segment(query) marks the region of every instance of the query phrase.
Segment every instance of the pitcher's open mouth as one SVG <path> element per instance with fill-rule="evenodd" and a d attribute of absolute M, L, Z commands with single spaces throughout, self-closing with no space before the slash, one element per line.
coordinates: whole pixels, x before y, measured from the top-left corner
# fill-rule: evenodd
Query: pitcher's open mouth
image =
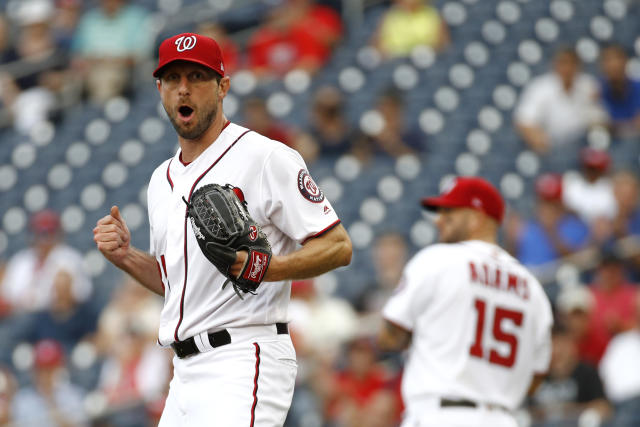
<path fill-rule="evenodd" d="M 181 119 L 185 120 L 185 121 L 190 119 L 194 113 L 194 109 L 188 106 L 184 105 L 178 108 L 178 112 Z"/>

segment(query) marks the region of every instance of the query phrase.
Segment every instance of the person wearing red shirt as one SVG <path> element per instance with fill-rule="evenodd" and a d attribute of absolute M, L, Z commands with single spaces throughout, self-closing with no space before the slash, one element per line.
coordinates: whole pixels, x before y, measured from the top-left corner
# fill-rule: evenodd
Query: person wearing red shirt
<path fill-rule="evenodd" d="M 298 11 L 298 19 L 295 20 L 292 27 L 292 33 L 297 37 L 301 36 L 315 39 L 314 48 L 314 53 L 317 60 L 321 63 L 326 63 L 331 54 L 331 50 L 340 39 L 342 35 L 342 25 L 340 17 L 336 11 L 329 7 L 315 4 L 313 0 L 290 0 L 287 2 L 295 7 Z"/>
<path fill-rule="evenodd" d="M 600 347 L 591 352 L 598 363 L 600 360 L 610 339 L 617 334 L 631 329 L 635 324 L 636 308 L 634 302 L 636 301 L 637 287 L 629 283 L 626 279 L 624 265 L 621 259 L 613 251 L 607 250 L 603 253 L 601 262 L 597 270 L 594 282 L 590 287 L 594 303 L 589 323 L 590 336 L 597 342 L 601 343 Z M 589 346 L 586 342 L 584 346 Z"/>
<path fill-rule="evenodd" d="M 316 5 L 310 0 L 288 0 L 270 13 L 264 25 L 255 32 L 248 43 L 248 54 L 249 66 L 256 74 L 263 76 L 270 75 L 281 76 L 294 69 L 302 69 L 310 73 L 317 71 L 329 59 L 332 48 L 342 35 L 342 26 L 339 15 L 332 9 L 324 6 Z"/>
<path fill-rule="evenodd" d="M 400 404 L 397 394 L 393 388 L 393 378 L 385 367 L 377 362 L 375 350 L 372 339 L 362 337 L 353 339 L 347 346 L 346 361 L 346 367 L 334 375 L 332 391 L 327 402 L 326 411 L 328 419 L 339 421 L 339 424 L 347 427 L 366 426 L 392 426 L 397 419 L 398 409 Z"/>

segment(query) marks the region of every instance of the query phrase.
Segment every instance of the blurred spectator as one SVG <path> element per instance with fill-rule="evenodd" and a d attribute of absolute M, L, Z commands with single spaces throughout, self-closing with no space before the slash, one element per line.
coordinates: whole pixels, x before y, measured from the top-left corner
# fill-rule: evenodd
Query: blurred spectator
<path fill-rule="evenodd" d="M 329 394 L 326 407 L 327 419 L 332 420 L 341 426 L 348 427 L 371 426 L 392 427 L 396 424 L 398 412 L 400 406 L 399 397 L 392 388 L 392 376 L 377 360 L 372 339 L 360 337 L 353 340 L 347 344 L 345 364 L 344 368 L 335 373 L 333 379 L 333 386 Z"/>
<path fill-rule="evenodd" d="M 12 48 L 10 32 L 10 27 L 9 23 L 7 19 L 4 15 L 0 14 L 0 64 L 4 64 L 11 61 L 16 59 L 15 57 L 15 53 Z"/>
<path fill-rule="evenodd" d="M 636 309 L 637 315 L 634 329 L 619 334 L 612 339 L 602 359 L 600 366 L 600 372 L 604 385 L 605 391 L 610 400 L 616 405 L 616 416 L 614 426 L 619 427 L 628 427 L 640 425 L 640 370 L 637 363 L 640 359 L 640 292 L 636 297 Z"/>
<path fill-rule="evenodd" d="M 377 102 L 376 110 L 379 115 L 380 123 L 374 123 L 364 129 L 360 136 L 356 137 L 354 143 L 354 154 L 362 160 L 367 161 L 373 156 L 380 155 L 396 157 L 406 154 L 426 151 L 426 142 L 423 133 L 416 129 L 410 128 L 405 124 L 405 105 L 401 93 L 392 89 L 382 93 Z"/>
<path fill-rule="evenodd" d="M 4 426 L 9 425 L 13 422 L 14 417 L 12 408 L 13 402 L 17 388 L 17 382 L 15 377 L 8 367 L 4 366 L 0 366 L 0 425 Z"/>
<path fill-rule="evenodd" d="M 58 271 L 65 270 L 73 277 L 72 293 L 75 300 L 81 302 L 87 300 L 92 290 L 92 282 L 83 269 L 82 257 L 79 252 L 63 243 L 63 234 L 58 216 L 54 211 L 46 210 L 34 214 L 31 218 L 30 223 L 32 246 L 15 254 L 8 262 L 6 273 L 0 286 L 0 291 L 15 311 L 27 311 L 44 310 L 51 306 L 54 290 L 54 279 Z"/>
<path fill-rule="evenodd" d="M 84 79 L 85 88 L 91 101 L 98 103 L 102 103 L 114 96 L 125 94 L 130 88 L 133 68 L 142 60 L 151 56 L 154 32 L 150 26 L 149 13 L 135 4 L 131 4 L 126 0 L 100 0 L 99 6 L 91 9 L 84 13 L 79 22 L 72 46 L 74 56 L 73 63 L 74 68 Z"/>
<path fill-rule="evenodd" d="M 170 378 L 170 366 L 171 352 L 157 346 L 158 314 L 162 307 L 162 300 L 139 285 L 130 276 L 125 276 L 124 283 L 114 294 L 111 300 L 100 315 L 96 342 L 99 354 L 105 356 L 101 370 L 98 388 L 106 397 L 109 407 L 113 409 L 131 407 L 132 411 L 124 413 L 123 417 L 136 420 L 145 414 L 145 405 L 154 406 L 157 400 L 163 398 Z"/>
<path fill-rule="evenodd" d="M 311 164 L 317 157 L 318 151 L 317 147 L 313 142 L 299 135 L 299 133 L 274 117 L 267 108 L 267 104 L 263 98 L 259 96 L 254 96 L 245 100 L 244 105 L 244 126 L 250 129 L 260 133 L 271 139 L 282 142 L 286 145 L 296 149 L 304 159 L 307 164 Z"/>
<path fill-rule="evenodd" d="M 67 53 L 56 44 L 50 23 L 55 10 L 49 0 L 26 0 L 19 5 L 15 18 L 18 26 L 18 36 L 16 40 L 15 51 L 6 58 L 12 62 L 3 66 L 0 72 L 0 94 L 3 104 L 9 109 L 15 129 L 26 134 L 37 124 L 49 118 L 54 112 L 58 103 L 57 95 L 62 95 L 66 85 L 65 71 L 69 63 Z"/>
<path fill-rule="evenodd" d="M 608 250 L 603 252 L 601 260 L 596 272 L 594 282 L 588 288 L 580 287 L 563 290 L 558 297 L 557 306 L 560 319 L 568 328 L 576 340 L 581 360 L 596 366 L 600 361 L 611 338 L 617 334 L 633 327 L 636 316 L 635 303 L 636 287 L 626 281 L 624 268 L 619 258 L 612 251 Z"/>
<path fill-rule="evenodd" d="M 608 114 L 613 135 L 618 138 L 630 138 L 640 136 L 640 81 L 630 79 L 626 73 L 628 56 L 625 50 L 621 45 L 613 44 L 603 49 L 600 56 L 600 63 L 602 74 L 600 85 L 600 91 L 601 99 Z"/>
<path fill-rule="evenodd" d="M 603 121 L 603 114 L 597 104 L 597 81 L 592 77 L 580 72 L 581 65 L 578 57 L 573 49 L 566 48 L 558 51 L 553 58 L 553 71 L 531 81 L 524 90 L 514 114 L 516 126 L 523 139 L 533 150 L 544 155 L 553 149 L 573 144 L 582 137 L 590 126 Z"/>
<path fill-rule="evenodd" d="M 551 262 L 585 247 L 589 242 L 589 229 L 580 219 L 567 211 L 562 203 L 563 185 L 561 176 L 554 174 L 544 174 L 537 178 L 535 185 L 536 198 L 535 217 L 526 221 L 523 225 L 510 228 L 507 238 L 513 242 L 509 245 L 515 249 L 517 258 L 526 266 L 536 266 Z"/>
<path fill-rule="evenodd" d="M 435 7 L 431 6 L 429 0 L 394 0 L 393 4 L 383 16 L 374 40 L 374 44 L 380 52 L 387 56 L 393 57 L 398 56 L 408 56 L 417 46 L 428 46 L 439 52 L 444 49 L 450 44 L 449 32 L 446 24 Z"/>
<path fill-rule="evenodd" d="M 316 353 L 320 356 L 332 360 L 338 353 L 340 346 L 356 334 L 358 325 L 358 319 L 354 309 L 347 301 L 330 295 L 318 290 L 314 281 L 309 280 L 297 281 L 292 284 L 292 299 L 289 306 L 290 325 L 293 337 L 295 337 L 296 351 L 302 354 Z"/>
<path fill-rule="evenodd" d="M 82 12 L 82 0 L 56 0 L 57 9 L 52 20 L 53 34 L 57 45 L 67 52 L 71 50 L 72 41 L 80 17 Z"/>
<path fill-rule="evenodd" d="M 624 267 L 621 261 L 613 251 L 607 249 L 603 251 L 600 263 L 596 271 L 594 283 L 589 286 L 587 296 L 583 287 L 563 291 L 558 298 L 558 309 L 561 317 L 577 341 L 580 356 L 583 361 L 596 365 L 599 363 L 611 338 L 617 334 L 628 330 L 633 327 L 636 317 L 635 296 L 638 290 L 626 280 Z"/>
<path fill-rule="evenodd" d="M 98 335 L 96 341 L 100 352 L 107 352 L 112 343 L 117 342 L 118 336 L 129 328 L 130 324 L 135 324 L 142 328 L 151 338 L 157 334 L 158 324 L 158 314 L 162 308 L 162 299 L 148 292 L 129 276 L 125 275 L 122 282 L 100 314 L 98 321 Z"/>
<path fill-rule="evenodd" d="M 575 419 L 579 419 L 580 415 L 591 412 L 601 421 L 609 416 L 611 409 L 606 399 L 601 380 L 596 367 L 579 360 L 575 339 L 565 327 L 556 324 L 552 337 L 552 356 L 548 375 L 540 385 L 531 399 L 532 405 L 530 409 L 535 421 L 557 422 Z"/>
<path fill-rule="evenodd" d="M 604 241 L 611 233 L 612 222 L 617 213 L 617 206 L 612 183 L 607 174 L 612 160 L 607 152 L 587 147 L 580 152 L 581 162 L 581 174 L 565 174 L 563 182 L 563 201 L 566 207 L 574 212 L 584 221 L 590 225 L 597 241 Z"/>
<path fill-rule="evenodd" d="M 259 96 L 254 96 L 245 100 L 243 109 L 244 121 L 243 125 L 252 130 L 262 134 L 268 138 L 281 142 L 288 146 L 292 146 L 293 142 L 293 131 L 289 129 L 282 123 L 275 119 L 268 110 L 265 99 Z"/>
<path fill-rule="evenodd" d="M 612 249 L 604 248 L 602 254 L 600 264 L 597 268 L 594 281 L 590 286 L 591 291 L 594 297 L 594 306 L 592 312 L 592 321 L 590 327 L 595 335 L 602 336 L 603 340 L 607 342 L 618 333 L 629 330 L 635 325 L 636 315 L 635 297 L 637 290 L 636 286 L 630 284 L 626 278 L 624 264 L 617 254 Z"/>
<path fill-rule="evenodd" d="M 603 352 L 607 345 L 607 338 L 595 333 L 592 327 L 592 316 L 594 308 L 594 298 L 588 287 L 582 286 L 572 286 L 562 290 L 558 296 L 556 303 L 559 323 L 565 325 L 568 331 L 574 339 L 577 346 L 579 359 L 583 362 L 597 366 Z"/>
<path fill-rule="evenodd" d="M 56 273 L 53 281 L 52 298 L 48 308 L 34 313 L 31 331 L 27 338 L 33 342 L 45 339 L 52 339 L 58 342 L 65 348 L 66 352 L 70 352 L 77 343 L 96 330 L 97 315 L 88 303 L 80 304 L 76 299 L 73 292 L 73 275 L 62 268 Z"/>
<path fill-rule="evenodd" d="M 224 26 L 216 22 L 207 21 L 199 24 L 197 28 L 196 33 L 207 36 L 215 40 L 218 44 L 223 54 L 225 73 L 231 75 L 238 69 L 241 64 L 240 61 L 240 52 L 235 42 L 228 36 Z"/>
<path fill-rule="evenodd" d="M 4 259 L 0 259 L 0 318 L 3 318 L 11 313 L 11 306 L 9 302 L 6 298 L 2 290 L 2 285 L 4 281 L 4 278 L 6 274 L 6 264 Z"/>
<path fill-rule="evenodd" d="M 386 232 L 377 237 L 372 247 L 372 258 L 371 263 L 375 273 L 374 283 L 367 287 L 367 292 L 362 296 L 363 302 L 357 306 L 361 310 L 365 312 L 375 313 L 378 317 L 380 311 L 398 284 L 408 258 L 408 248 L 406 239 L 402 234 L 395 232 Z"/>
<path fill-rule="evenodd" d="M 344 109 L 344 102 L 340 90 L 334 86 L 327 85 L 321 87 L 314 93 L 309 127 L 307 136 L 317 148 L 322 156 L 336 156 L 344 153 L 350 150 L 352 143 L 351 139 L 353 135 L 346 120 Z"/>
<path fill-rule="evenodd" d="M 640 185 L 637 175 L 630 171 L 619 171 L 612 177 L 613 191 L 617 206 L 617 214 L 613 223 L 613 230 L 615 238 L 621 238 L 630 235 L 640 236 Z"/>
<path fill-rule="evenodd" d="M 312 0 L 286 0 L 280 6 L 273 9 L 267 17 L 266 21 L 252 36 L 248 44 L 249 65 L 254 72 L 260 76 L 273 77 L 281 76 L 294 69 L 301 69 L 313 74 L 328 61 L 332 49 L 342 34 L 342 26 L 339 15 L 331 8 L 317 4 Z"/>
<path fill-rule="evenodd" d="M 341 346 L 355 335 L 358 324 L 357 315 L 349 303 L 339 298 L 335 298 L 317 289 L 313 280 L 302 280 L 292 282 L 291 299 L 288 312 L 290 319 L 289 330 L 297 354 L 298 372 L 296 379 L 296 387 L 291 408 L 285 425 L 294 427 L 308 423 L 310 419 L 322 419 L 323 407 L 332 386 L 333 367 L 338 356 Z"/>
<path fill-rule="evenodd" d="M 52 426 L 59 427 L 88 425 L 83 403 L 84 392 L 69 381 L 65 366 L 65 356 L 61 345 L 53 340 L 45 340 L 37 343 L 34 348 L 33 385 L 19 390 L 15 397 L 13 404 L 14 421 L 17 426 L 40 426 L 45 427 Z"/>
<path fill-rule="evenodd" d="M 296 149 L 300 154 L 307 164 L 311 164 L 318 157 L 318 148 L 315 142 L 306 137 L 277 119 L 270 113 L 264 98 L 256 95 L 245 100 L 244 105 L 244 126 L 274 140 L 279 141 L 288 146 Z"/>
<path fill-rule="evenodd" d="M 311 35 L 315 39 L 316 45 L 316 56 L 321 64 L 325 64 L 331 55 L 331 51 L 341 39 L 343 30 L 340 16 L 333 8 L 320 4 L 315 0 L 285 0 L 285 7 L 293 8 L 297 14 L 293 28 L 296 34 L 306 33 Z"/>
<path fill-rule="evenodd" d="M 138 406 L 142 408 L 147 404 L 154 404 L 156 400 L 161 398 L 166 391 L 170 376 L 169 351 L 158 347 L 156 342 L 149 338 L 142 326 L 130 323 L 118 336 L 116 340 L 112 342 L 101 368 L 98 389 L 105 395 L 109 407 L 114 410 Z"/>

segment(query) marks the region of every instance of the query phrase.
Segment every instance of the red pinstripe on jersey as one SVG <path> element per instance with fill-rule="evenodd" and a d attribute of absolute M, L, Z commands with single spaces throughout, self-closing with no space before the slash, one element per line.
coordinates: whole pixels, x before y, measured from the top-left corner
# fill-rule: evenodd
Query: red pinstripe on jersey
<path fill-rule="evenodd" d="M 170 175 L 170 168 L 173 158 L 169 161 L 169 162 L 167 167 L 166 176 L 168 182 L 170 186 L 172 191 L 174 186 Z"/>
<path fill-rule="evenodd" d="M 173 190 L 174 185 L 170 175 L 170 168 L 173 158 L 169 161 L 168 167 L 167 165 L 166 177 L 172 190 Z M 221 130 L 221 132 L 232 122 L 228 121 L 227 121 Z M 186 163 L 182 162 L 182 160 L 181 153 L 180 152 L 179 159 L 183 164 L 185 166 L 186 166 L 191 163 Z"/>
<path fill-rule="evenodd" d="M 184 230 L 184 280 L 180 303 L 180 316 L 174 332 L 174 337 L 175 341 L 180 341 L 178 332 L 184 316 L 184 300 L 188 276 L 188 264 L 187 241 L 187 226 L 188 222 L 187 215 L 187 207 L 185 207 Z M 227 153 L 243 136 L 244 136 L 251 131 L 247 130 L 238 137 L 194 182 L 187 197 L 187 201 L 190 202 L 194 189 L 200 181 Z"/>
<path fill-rule="evenodd" d="M 161 278 L 161 282 L 163 290 L 163 292 L 165 288 L 164 285 L 164 281 L 162 279 L 162 271 L 160 265 L 156 259 L 156 264 Z"/>
<path fill-rule="evenodd" d="M 165 257 L 164 255 L 161 255 L 161 262 L 162 268 L 164 272 L 164 275 L 166 279 L 169 290 L 171 289 L 167 271 Z"/>
<path fill-rule="evenodd" d="M 256 362 L 255 365 L 254 386 L 253 393 L 253 403 L 251 409 L 251 416 L 250 427 L 254 427 L 255 417 L 255 410 L 257 405 L 258 399 L 257 395 L 258 389 L 259 368 L 260 362 L 260 347 L 258 343 L 254 342 Z"/>

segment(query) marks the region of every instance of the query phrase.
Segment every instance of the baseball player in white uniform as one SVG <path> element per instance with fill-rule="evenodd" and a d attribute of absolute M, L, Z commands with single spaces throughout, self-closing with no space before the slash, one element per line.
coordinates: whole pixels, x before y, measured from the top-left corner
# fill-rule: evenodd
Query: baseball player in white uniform
<path fill-rule="evenodd" d="M 312 180 L 300 155 L 286 146 L 228 121 L 223 113 L 222 102 L 230 87 L 230 79 L 225 74 L 221 50 L 213 39 L 186 32 L 167 39 L 159 47 L 159 64 L 154 74 L 164 107 L 177 133 L 180 147 L 175 156 L 161 164 L 152 175 L 148 190 L 148 206 L 150 226 L 150 253 L 129 246 L 130 235 L 117 207 L 99 221 L 94 231 L 94 240 L 105 257 L 138 280 L 144 286 L 164 297 L 158 341 L 161 346 L 171 346 L 175 352 L 174 373 L 160 426 L 282 426 L 291 402 L 297 368 L 295 352 L 287 331 L 287 309 L 290 292 L 290 280 L 315 276 L 351 262 L 351 243 L 332 206 Z M 244 195 L 250 214 L 269 238 L 273 255 L 262 284 L 255 294 L 246 294 L 242 300 L 231 285 L 223 288 L 225 277 L 203 254 L 187 221 L 185 204 L 197 188 L 211 183 L 235 185 Z M 238 252 L 231 273 L 239 275 L 247 258 L 247 252 Z"/>
<path fill-rule="evenodd" d="M 549 302 L 539 282 L 515 259 L 496 244 L 497 234 L 504 212 L 504 203 L 498 191 L 483 178 L 458 177 L 440 196 L 423 199 L 423 206 L 438 213 L 436 221 L 440 242 L 421 250 L 406 266 L 397 289 L 383 309 L 384 324 L 377 338 L 382 349 L 399 350 L 409 347 L 402 383 L 402 392 L 406 407 L 402 427 L 447 426 L 516 427 L 517 422 L 511 413 L 518 407 L 528 390 L 540 381 L 550 362 L 552 314 Z"/>

